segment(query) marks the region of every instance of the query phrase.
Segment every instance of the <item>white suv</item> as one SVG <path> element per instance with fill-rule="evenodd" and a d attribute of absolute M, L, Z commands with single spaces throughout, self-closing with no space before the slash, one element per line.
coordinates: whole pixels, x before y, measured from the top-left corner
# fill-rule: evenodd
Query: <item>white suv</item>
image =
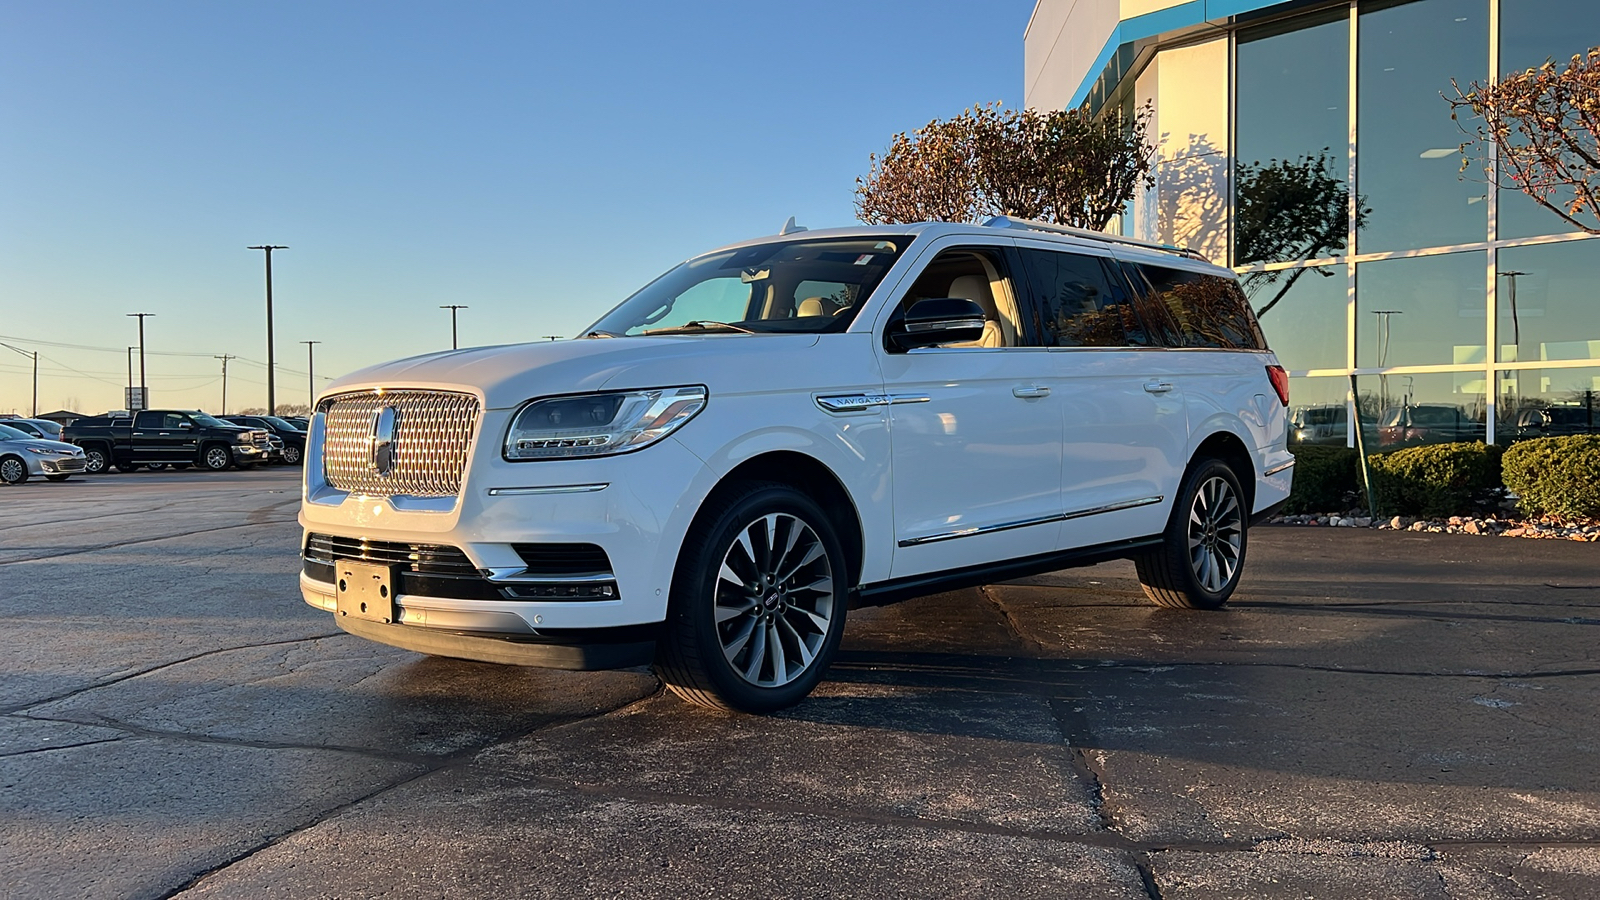
<path fill-rule="evenodd" d="M 1234 592 L 1247 551 L 1247 528 L 1287 499 L 1294 460 L 1286 448 L 1287 383 L 1232 274 L 1182 250 L 1003 217 L 982 225 L 926 224 L 786 232 L 696 256 L 648 284 L 575 340 L 465 349 L 387 363 L 339 379 L 320 400 L 310 427 L 304 483 L 302 596 L 352 634 L 427 654 L 566 669 L 651 664 L 677 693 L 706 706 L 765 712 L 799 701 L 819 682 L 841 639 L 847 609 L 1118 558 L 1133 558 L 1150 599 L 1168 607 L 1217 608 Z"/>

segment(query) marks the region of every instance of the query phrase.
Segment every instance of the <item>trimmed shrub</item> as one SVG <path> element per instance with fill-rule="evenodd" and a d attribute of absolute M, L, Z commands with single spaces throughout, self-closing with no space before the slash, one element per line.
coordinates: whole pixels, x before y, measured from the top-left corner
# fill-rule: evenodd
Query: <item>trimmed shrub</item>
<path fill-rule="evenodd" d="M 1501 452 L 1480 442 L 1424 445 L 1368 456 L 1374 490 L 1378 496 L 1381 513 L 1438 517 L 1471 513 L 1474 496 L 1497 485 L 1496 472 Z"/>
<path fill-rule="evenodd" d="M 1570 518 L 1600 516 L 1600 434 L 1529 439 L 1514 444 L 1503 453 L 1504 485 L 1516 494 L 1523 512 L 1531 514 L 1547 513 Z"/>
<path fill-rule="evenodd" d="M 1350 496 L 1360 492 L 1359 457 L 1354 449 L 1345 447 L 1310 445 L 1292 445 L 1290 449 L 1296 458 L 1291 493 L 1283 511 L 1288 514 L 1318 514 L 1349 509 L 1351 501 Z"/>

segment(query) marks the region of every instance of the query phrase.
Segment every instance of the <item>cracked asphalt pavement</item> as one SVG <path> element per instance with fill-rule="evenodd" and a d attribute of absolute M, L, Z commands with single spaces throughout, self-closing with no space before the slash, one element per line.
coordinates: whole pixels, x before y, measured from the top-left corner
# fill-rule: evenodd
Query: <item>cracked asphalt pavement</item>
<path fill-rule="evenodd" d="M 678 702 L 646 671 L 555 673 L 429 658 L 347 637 L 297 597 L 296 473 L 283 469 L 242 473 L 136 473 L 0 489 L 0 897 L 703 897 L 1572 898 L 1600 895 L 1600 550 L 1589 544 L 1336 529 L 1258 528 L 1242 589 L 1225 612 L 1159 610 L 1144 600 L 1125 562 L 851 612 L 841 658 L 812 699 L 771 718 L 712 714 Z"/>

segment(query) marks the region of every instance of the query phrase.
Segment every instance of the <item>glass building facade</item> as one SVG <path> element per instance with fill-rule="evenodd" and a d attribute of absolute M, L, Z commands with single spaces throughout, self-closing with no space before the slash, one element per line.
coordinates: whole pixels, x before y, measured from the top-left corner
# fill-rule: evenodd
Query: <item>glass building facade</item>
<path fill-rule="evenodd" d="M 1600 243 L 1514 190 L 1495 191 L 1479 169 L 1463 168 L 1460 147 L 1468 138 L 1445 99 L 1454 89 L 1600 47 L 1600 1 L 1584 0 L 1349 0 L 1335 3 L 1231 3 L 1235 13 L 1191 27 L 1175 17 L 1196 2 L 1142 16 L 1145 34 L 1129 41 L 1130 21 L 1123 20 L 1102 65 L 1089 66 L 1080 101 L 1095 111 L 1153 106 L 1158 139 L 1157 186 L 1118 225 L 1124 232 L 1193 246 L 1238 271 L 1271 344 L 1292 375 L 1291 394 L 1301 440 L 1353 444 L 1354 405 L 1376 446 L 1480 438 L 1502 443 L 1526 436 L 1600 431 Z"/>

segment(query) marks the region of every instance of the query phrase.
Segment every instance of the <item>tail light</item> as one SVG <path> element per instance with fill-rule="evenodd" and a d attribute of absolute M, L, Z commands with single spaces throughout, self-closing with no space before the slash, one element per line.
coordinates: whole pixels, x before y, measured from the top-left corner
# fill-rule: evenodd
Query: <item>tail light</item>
<path fill-rule="evenodd" d="M 1265 366 L 1270 381 L 1283 407 L 1289 407 L 1289 379 L 1286 371 L 1283 367 L 1276 365 Z"/>

